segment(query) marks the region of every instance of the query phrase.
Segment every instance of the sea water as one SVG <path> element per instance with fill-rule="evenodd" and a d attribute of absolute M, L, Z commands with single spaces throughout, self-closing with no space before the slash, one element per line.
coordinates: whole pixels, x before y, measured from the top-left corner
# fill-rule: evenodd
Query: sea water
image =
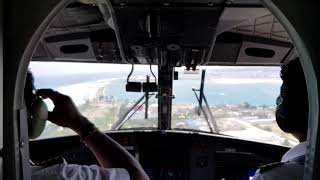
<path fill-rule="evenodd" d="M 274 106 L 277 95 L 278 96 L 280 88 L 280 83 L 269 82 L 265 83 L 261 82 L 253 83 L 228 83 L 217 83 L 211 82 L 205 84 L 204 89 L 204 93 L 206 97 L 209 104 L 236 104 L 247 103 L 254 106 Z M 173 94 L 175 98 L 173 100 L 173 104 L 197 104 L 197 100 L 192 88 L 199 89 L 201 83 L 197 80 L 180 80 L 178 81 L 174 81 L 173 88 Z M 119 100 L 138 100 L 144 93 L 128 92 L 125 91 L 125 83 L 119 80 L 112 82 L 109 86 L 105 88 L 105 95 L 114 97 Z"/>

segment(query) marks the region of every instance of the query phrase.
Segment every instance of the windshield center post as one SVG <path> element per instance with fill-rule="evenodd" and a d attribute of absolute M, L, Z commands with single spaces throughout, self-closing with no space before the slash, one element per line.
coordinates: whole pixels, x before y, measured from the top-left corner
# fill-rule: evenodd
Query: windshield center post
<path fill-rule="evenodd" d="M 158 94 L 158 129 L 163 130 L 167 130 L 171 129 L 171 118 L 172 104 L 172 100 L 174 96 L 172 94 L 173 81 L 173 77 L 174 65 L 171 64 L 170 53 L 164 51 L 162 54 L 161 62 L 159 66 L 158 67 L 158 79 L 159 83 Z"/>

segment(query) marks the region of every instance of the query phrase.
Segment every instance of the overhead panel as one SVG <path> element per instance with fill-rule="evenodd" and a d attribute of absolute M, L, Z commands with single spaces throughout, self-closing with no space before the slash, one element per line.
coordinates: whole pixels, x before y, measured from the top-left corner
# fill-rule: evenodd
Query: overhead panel
<path fill-rule="evenodd" d="M 266 8 L 260 7 L 226 7 L 221 16 L 217 28 L 218 35 L 211 59 L 208 65 L 222 64 L 231 65 L 278 65 L 286 61 L 288 58 L 292 58 L 294 51 L 291 52 L 293 45 L 288 35 L 285 30 L 276 18 Z M 233 2 L 237 3 L 240 1 L 235 1 Z"/>
<path fill-rule="evenodd" d="M 168 57 L 172 66 L 181 66 L 185 65 L 189 68 L 193 68 L 197 65 L 215 65 L 219 64 L 232 65 L 243 64 L 254 65 L 258 64 L 269 65 L 279 64 L 294 56 L 294 52 L 289 51 L 293 46 L 287 33 L 277 19 L 266 9 L 254 1 L 235 0 L 221 5 L 222 1 L 216 1 L 172 0 L 168 1 L 156 0 L 149 1 L 131 0 L 112 0 L 112 4 L 117 20 L 122 45 L 126 59 L 138 64 L 159 64 L 163 59 L 163 55 Z M 115 35 L 115 27 L 110 14 L 106 13 L 103 17 L 95 1 L 88 0 L 82 0 L 81 3 L 72 3 L 61 12 L 48 29 L 33 56 L 33 60 L 44 61 L 69 61 L 111 63 L 129 63 L 120 56 L 118 44 L 119 42 Z M 263 56 L 274 51 L 274 56 L 256 57 L 260 52 Z M 212 42 L 215 42 L 211 54 Z M 251 6 L 241 6 L 246 4 Z M 252 46 L 256 46 L 254 50 Z"/>
<path fill-rule="evenodd" d="M 217 25 L 222 9 L 221 7 L 182 7 L 170 6 L 166 7 L 162 6 L 158 7 L 146 7 L 142 8 L 138 6 L 128 6 L 114 7 L 115 12 L 123 46 L 126 56 L 133 59 L 137 63 L 145 63 L 144 59 L 150 58 L 159 62 L 163 58 L 164 54 L 168 54 L 170 62 L 173 66 L 195 62 L 195 64 L 204 64 L 210 53 L 211 44 L 215 36 L 216 25 Z M 146 58 L 140 58 L 144 56 Z"/>
<path fill-rule="evenodd" d="M 217 37 L 216 43 L 214 47 L 212 56 L 208 65 L 279 65 L 282 63 L 287 61 L 287 59 L 294 57 L 295 52 L 293 49 L 292 43 L 275 40 L 268 38 L 254 36 L 250 35 L 246 35 L 239 33 L 226 32 L 221 34 Z"/>
<path fill-rule="evenodd" d="M 96 60 L 89 36 L 89 33 L 86 33 L 82 34 L 79 33 L 75 34 L 69 34 L 65 35 L 53 36 L 49 38 L 45 38 L 44 40 L 49 53 L 53 55 L 51 58 L 55 60 L 71 60 L 73 59 L 81 62 L 82 61 L 90 61 L 95 62 Z"/>
<path fill-rule="evenodd" d="M 280 64 L 281 61 L 286 55 L 290 49 L 289 47 L 284 47 L 276 46 L 268 44 L 259 43 L 247 41 L 244 41 L 239 52 L 239 53 L 236 64 L 261 64 L 259 65 L 265 64 L 270 64 L 268 65 L 276 64 L 274 65 Z"/>

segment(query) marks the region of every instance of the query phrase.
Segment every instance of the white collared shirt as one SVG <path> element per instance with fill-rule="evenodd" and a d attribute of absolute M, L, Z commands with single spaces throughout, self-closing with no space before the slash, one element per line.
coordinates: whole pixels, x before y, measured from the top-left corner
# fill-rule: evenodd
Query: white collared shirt
<path fill-rule="evenodd" d="M 257 171 L 253 179 L 254 180 L 302 180 L 303 178 L 304 170 L 304 166 L 300 164 L 296 163 L 286 163 L 286 164 L 276 167 L 268 171 L 261 174 L 260 175 L 260 170 L 257 170 Z M 306 142 L 302 142 L 294 147 L 284 154 L 281 161 L 282 162 L 284 163 L 306 154 Z"/>
<path fill-rule="evenodd" d="M 307 142 L 305 142 L 307 141 L 303 142 L 297 145 L 284 154 L 282 158 L 281 162 L 287 162 L 291 160 L 300 156 L 302 156 L 306 154 L 306 148 Z"/>
<path fill-rule="evenodd" d="M 94 165 L 89 166 L 83 165 L 70 164 L 64 163 L 60 163 L 62 164 L 58 164 L 42 169 L 33 170 L 32 176 L 31 179 L 34 180 L 89 180 L 130 180 L 130 177 L 127 171 L 127 170 L 120 168 L 113 168 L 107 169 Z"/>

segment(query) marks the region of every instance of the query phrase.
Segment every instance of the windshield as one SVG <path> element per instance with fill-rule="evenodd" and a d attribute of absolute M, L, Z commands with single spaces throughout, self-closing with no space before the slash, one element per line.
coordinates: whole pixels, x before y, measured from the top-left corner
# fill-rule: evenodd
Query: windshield
<path fill-rule="evenodd" d="M 175 68 L 179 73 L 179 80 L 174 82 L 174 90 L 175 98 L 173 102 L 172 119 L 172 129 L 184 129 L 209 132 L 217 133 L 254 141 L 288 146 L 292 146 L 299 143 L 292 135 L 282 132 L 277 125 L 274 113 L 276 108 L 275 101 L 278 95 L 282 81 L 279 76 L 280 67 L 247 67 L 213 66 L 199 67 L 199 74 L 190 74 L 185 72 L 184 68 Z M 204 72 L 203 85 L 201 92 L 201 81 Z M 202 91 L 202 98 L 199 97 Z"/>
<path fill-rule="evenodd" d="M 279 129 L 275 121 L 274 113 L 275 109 L 275 100 L 279 92 L 281 81 L 279 77 L 280 67 L 250 67 L 204 66 L 199 68 L 198 73 L 185 72 L 185 68 L 174 68 L 178 73 L 178 79 L 173 82 L 172 120 L 171 129 L 224 134 L 247 140 L 290 146 L 297 144 L 297 140 Z M 127 76 L 131 70 L 131 65 L 74 63 L 40 62 L 31 62 L 29 67 L 35 77 L 35 88 L 52 88 L 71 97 L 84 115 L 103 131 L 129 129 L 158 129 L 158 102 L 157 93 L 126 92 Z M 133 73 L 130 78 L 131 82 L 145 82 L 148 75 L 151 83 L 155 81 L 153 74 L 157 77 L 157 66 L 152 66 L 153 75 L 148 65 L 135 65 Z M 74 134 L 71 130 L 56 126 L 49 122 L 40 138 L 58 137 Z M 49 109 L 53 108 L 53 103 L 46 99 Z M 203 70 L 205 70 L 205 78 L 202 77 Z M 201 91 L 201 79 L 204 83 Z"/>

